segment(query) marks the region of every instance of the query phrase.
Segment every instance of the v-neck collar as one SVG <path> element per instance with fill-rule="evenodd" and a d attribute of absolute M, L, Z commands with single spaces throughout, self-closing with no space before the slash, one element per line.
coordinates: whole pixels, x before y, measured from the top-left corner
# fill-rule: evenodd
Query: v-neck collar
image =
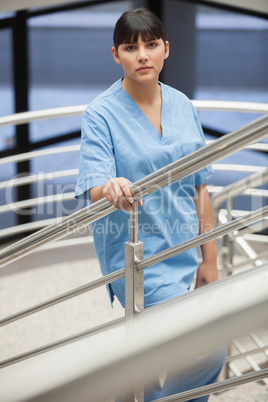
<path fill-rule="evenodd" d="M 122 87 L 122 80 L 120 80 L 120 85 L 121 89 L 118 93 L 120 101 L 130 114 L 134 117 L 136 121 L 142 128 L 152 139 L 158 143 L 170 143 L 170 140 L 168 140 L 169 133 L 170 131 L 165 123 L 167 118 L 169 118 L 170 110 L 168 106 L 168 101 L 166 92 L 163 85 L 159 82 L 160 87 L 161 91 L 162 102 L 161 113 L 161 118 L 162 136 L 158 131 L 153 125 L 147 117 L 136 103 L 131 97 Z"/>

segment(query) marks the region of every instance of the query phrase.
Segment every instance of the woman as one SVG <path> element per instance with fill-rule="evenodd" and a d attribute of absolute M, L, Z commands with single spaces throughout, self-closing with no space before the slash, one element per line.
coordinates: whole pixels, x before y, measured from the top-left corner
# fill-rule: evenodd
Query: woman
<path fill-rule="evenodd" d="M 157 81 L 165 60 L 169 55 L 169 44 L 165 30 L 160 20 L 149 10 L 143 8 L 125 12 L 115 26 L 112 52 L 115 62 L 123 67 L 124 76 L 98 97 L 88 106 L 83 115 L 81 156 L 76 193 L 76 197 L 84 197 L 93 203 L 105 196 L 118 210 L 92 224 L 95 246 L 102 272 L 105 275 L 124 267 L 124 242 L 129 240 L 128 219 L 128 212 L 132 210 L 132 183 L 194 151 L 205 144 L 203 133 L 195 110 L 189 99 L 180 92 Z M 139 201 L 139 239 L 144 242 L 145 258 L 155 253 L 194 237 L 198 234 L 211 229 L 212 223 L 210 202 L 205 183 L 212 174 L 212 167 L 207 167 L 200 171 L 161 189 Z M 144 308 L 183 294 L 189 290 L 194 274 L 197 268 L 196 288 L 217 280 L 217 256 L 214 242 L 210 242 L 202 246 L 203 262 L 197 267 L 197 250 L 193 249 L 147 268 L 144 273 Z M 109 284 L 108 289 L 112 302 L 115 294 L 124 307 L 124 279 Z M 222 364 L 222 358 L 215 364 L 207 379 L 195 383 L 195 387 L 215 380 Z M 147 400 L 152 400 L 164 396 L 163 391 L 154 391 L 147 395 Z M 173 391 L 179 392 L 180 387 L 173 387 Z"/>

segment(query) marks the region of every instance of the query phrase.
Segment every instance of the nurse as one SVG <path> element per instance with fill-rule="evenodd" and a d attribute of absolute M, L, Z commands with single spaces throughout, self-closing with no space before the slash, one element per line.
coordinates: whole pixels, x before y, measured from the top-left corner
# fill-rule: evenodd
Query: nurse
<path fill-rule="evenodd" d="M 129 240 L 128 214 L 132 209 L 132 183 L 200 148 L 205 144 L 203 132 L 196 112 L 190 100 L 183 94 L 177 90 L 159 82 L 159 75 L 169 54 L 169 44 L 165 30 L 160 20 L 150 11 L 144 8 L 125 12 L 117 21 L 114 31 L 114 44 L 112 51 L 115 62 L 123 67 L 124 76 L 94 100 L 85 110 L 82 121 L 82 139 L 79 171 L 76 189 L 76 197 L 84 197 L 90 204 L 105 197 L 118 210 L 99 220 L 92 225 L 95 247 L 102 272 L 105 275 L 124 267 L 124 243 Z M 205 184 L 212 174 L 212 167 L 207 167 L 202 170 L 156 191 L 139 201 L 139 239 L 144 242 L 144 253 L 146 257 L 178 244 L 212 228 L 212 220 L 209 196 Z M 198 257 L 196 248 L 144 269 L 144 302 L 145 308 L 188 292 L 195 272 L 197 270 L 196 288 L 217 280 L 217 256 L 214 242 L 210 242 L 202 246 L 202 262 L 198 267 Z M 203 371 L 203 375 L 195 375 L 196 381 L 182 383 L 167 380 L 162 390 L 149 390 L 146 400 L 153 400 L 181 390 L 207 384 L 216 380 L 223 362 L 223 355 L 215 359 Z M 124 307 L 124 279 L 120 279 L 107 287 L 112 303 L 115 295 Z M 207 397 L 198 398 L 199 402 L 207 401 Z"/>

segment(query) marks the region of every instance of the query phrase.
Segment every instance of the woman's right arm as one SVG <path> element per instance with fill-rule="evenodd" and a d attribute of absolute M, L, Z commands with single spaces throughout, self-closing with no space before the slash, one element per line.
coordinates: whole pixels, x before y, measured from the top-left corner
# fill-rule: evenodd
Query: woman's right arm
<path fill-rule="evenodd" d="M 132 207 L 134 192 L 133 194 L 132 183 L 128 179 L 122 177 L 118 178 L 114 178 L 109 180 L 102 185 L 90 188 L 90 195 L 92 203 L 93 203 L 103 198 L 107 198 L 110 203 L 118 209 L 121 209 L 127 211 L 132 211 Z M 140 199 L 139 204 L 142 205 L 142 201 Z"/>

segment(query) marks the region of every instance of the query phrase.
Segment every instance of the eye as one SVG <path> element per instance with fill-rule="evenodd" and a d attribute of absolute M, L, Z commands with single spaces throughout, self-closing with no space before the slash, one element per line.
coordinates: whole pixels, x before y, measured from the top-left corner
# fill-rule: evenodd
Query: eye
<path fill-rule="evenodd" d="M 135 46 L 131 45 L 128 46 L 124 49 L 129 52 L 133 51 L 134 49 L 135 51 Z"/>
<path fill-rule="evenodd" d="M 149 48 L 155 48 L 157 46 L 156 42 L 150 42 L 148 45 Z"/>

